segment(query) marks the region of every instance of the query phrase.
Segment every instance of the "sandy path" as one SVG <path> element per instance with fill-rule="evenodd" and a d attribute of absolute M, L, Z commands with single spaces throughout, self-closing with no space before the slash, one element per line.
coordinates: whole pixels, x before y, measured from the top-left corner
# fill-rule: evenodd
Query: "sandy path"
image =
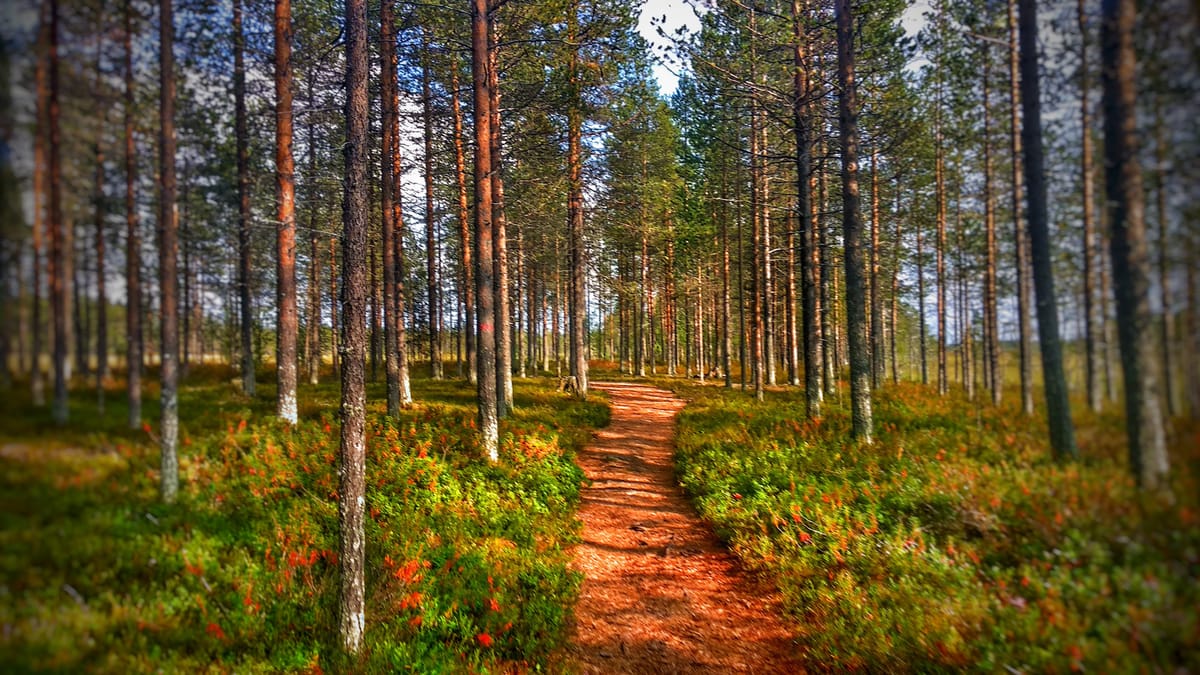
<path fill-rule="evenodd" d="M 583 542 L 577 546 L 574 567 L 585 574 L 567 661 L 572 671 L 584 673 L 800 673 L 791 636 L 781 621 L 782 607 L 774 590 L 748 576 L 694 513 L 674 478 L 672 458 L 675 415 L 685 404 L 667 391 L 631 383 L 592 383 L 593 387 L 610 394 L 613 411 L 611 423 L 579 454 L 579 463 L 593 484 L 582 491 Z"/>

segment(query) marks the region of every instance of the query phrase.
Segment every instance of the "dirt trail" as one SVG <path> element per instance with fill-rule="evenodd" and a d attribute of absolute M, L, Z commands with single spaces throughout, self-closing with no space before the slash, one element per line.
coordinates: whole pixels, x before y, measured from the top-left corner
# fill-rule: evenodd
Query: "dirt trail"
<path fill-rule="evenodd" d="M 780 619 L 783 610 L 776 591 L 746 574 L 695 514 L 675 480 L 672 463 L 674 418 L 685 403 L 665 390 L 629 383 L 594 383 L 590 385 L 611 395 L 612 421 L 579 455 L 579 463 L 593 484 L 582 491 L 583 542 L 577 546 L 574 566 L 585 575 L 568 657 L 571 671 L 583 673 L 800 673 L 792 638 Z"/>

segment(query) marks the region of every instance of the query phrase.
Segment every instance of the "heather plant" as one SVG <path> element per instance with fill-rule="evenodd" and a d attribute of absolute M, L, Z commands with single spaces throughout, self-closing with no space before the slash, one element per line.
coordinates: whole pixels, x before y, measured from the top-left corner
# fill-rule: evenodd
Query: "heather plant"
<path fill-rule="evenodd" d="M 803 392 L 772 392 L 761 406 L 739 392 L 676 384 L 692 401 L 680 416 L 677 457 L 679 478 L 699 509 L 744 561 L 775 579 L 788 603 L 805 657 L 816 667 L 838 669 L 956 670 L 963 667 L 1031 672 L 1197 668 L 1199 624 L 1197 617 L 1198 508 L 1196 467 L 1200 429 L 1181 423 L 1173 429 L 1174 503 L 1138 492 L 1126 467 L 1120 418 L 1107 412 L 1078 417 L 1082 462 L 1059 465 L 1049 458 L 1044 424 L 1007 407 L 993 408 L 911 384 L 885 388 L 876 395 L 876 442 L 868 446 L 848 440 L 849 415 L 838 399 L 826 400 L 825 417 L 805 423 Z"/>

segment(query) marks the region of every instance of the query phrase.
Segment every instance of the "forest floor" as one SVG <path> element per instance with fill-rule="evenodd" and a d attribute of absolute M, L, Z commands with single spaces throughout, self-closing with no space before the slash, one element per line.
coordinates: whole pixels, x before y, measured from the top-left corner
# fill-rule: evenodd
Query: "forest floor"
<path fill-rule="evenodd" d="M 782 621 L 783 605 L 775 588 L 747 573 L 696 514 L 676 480 L 672 457 L 676 415 L 687 403 L 662 389 L 631 383 L 592 384 L 610 397 L 612 420 L 577 457 L 590 483 L 581 491 L 582 542 L 576 546 L 574 568 L 584 574 L 568 656 L 573 670 L 588 673 L 800 672 L 790 631 Z"/>

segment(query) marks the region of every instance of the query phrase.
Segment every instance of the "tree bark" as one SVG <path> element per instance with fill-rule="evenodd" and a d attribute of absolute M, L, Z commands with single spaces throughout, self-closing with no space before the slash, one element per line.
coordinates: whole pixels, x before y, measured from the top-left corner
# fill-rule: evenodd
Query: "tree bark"
<path fill-rule="evenodd" d="M 127 374 L 128 426 L 131 430 L 141 429 L 143 336 L 141 308 L 142 289 L 141 278 L 141 239 L 136 197 L 137 169 L 136 150 L 134 132 L 134 88 L 132 58 L 132 0 L 125 0 L 123 7 L 124 73 L 124 137 L 126 236 L 126 354 Z"/>
<path fill-rule="evenodd" d="M 458 194 L 458 210 L 461 260 L 464 294 L 463 300 L 465 316 L 465 323 L 461 328 L 465 337 L 465 356 L 469 381 L 475 384 L 477 380 L 477 365 L 475 323 L 475 292 L 474 272 L 472 260 L 472 242 L 469 229 L 469 217 L 464 148 L 463 118 L 460 106 L 458 65 L 456 60 L 452 69 L 451 98 L 451 105 L 454 122 L 454 140 L 456 175 Z"/>
<path fill-rule="evenodd" d="M 318 191 L 315 185 L 309 191 L 309 253 L 306 330 L 306 349 L 305 362 L 307 367 L 309 385 L 319 384 L 321 359 L 320 333 L 321 309 L 319 240 L 317 231 Z M 308 80 L 308 88 L 307 161 L 310 173 L 309 181 L 313 181 L 318 174 L 315 156 L 315 123 L 313 119 L 316 105 L 313 89 L 314 73 L 310 73 Z"/>
<path fill-rule="evenodd" d="M 885 361 L 882 308 L 882 294 L 879 288 L 880 267 L 879 263 L 880 227 L 880 208 L 878 154 L 878 147 L 872 147 L 872 214 L 870 272 L 870 314 L 872 367 L 871 372 L 872 388 L 878 388 L 884 379 Z"/>
<path fill-rule="evenodd" d="M 1156 211 L 1158 230 L 1158 275 L 1159 297 L 1161 309 L 1159 333 L 1163 380 L 1163 397 L 1165 404 L 1165 413 L 1168 418 L 1176 416 L 1178 409 L 1175 399 L 1174 375 L 1175 369 L 1171 339 L 1174 324 L 1172 310 L 1171 294 L 1169 222 L 1167 212 L 1167 153 L 1161 94 L 1155 94 L 1155 157 L 1156 161 L 1155 178 Z"/>
<path fill-rule="evenodd" d="M 872 413 L 870 379 L 870 359 L 866 330 L 866 308 L 864 288 L 864 259 L 861 240 L 863 233 L 860 211 L 858 177 L 858 106 L 855 75 L 855 58 L 850 0 L 837 0 L 835 7 L 837 22 L 839 107 L 842 165 L 844 255 L 845 259 L 847 328 L 850 366 L 852 436 L 869 444 L 872 440 Z"/>
<path fill-rule="evenodd" d="M 179 342 L 177 267 L 178 245 L 178 213 L 176 199 L 176 143 L 174 123 L 175 105 L 175 90 L 173 40 L 174 36 L 172 0 L 160 0 L 160 135 L 159 182 L 160 198 L 158 219 L 159 243 L 161 362 L 161 463 L 160 474 L 162 499 L 168 503 L 174 502 L 178 491 L 178 364 Z"/>
<path fill-rule="evenodd" d="M 367 287 L 366 266 L 368 218 L 367 178 L 368 144 L 368 74 L 366 13 L 365 0 L 345 0 L 346 98 L 345 113 L 347 124 L 343 210 L 343 235 L 342 370 L 340 415 L 341 419 L 338 505 L 339 523 L 339 642 L 346 653 L 355 654 L 360 650 L 364 631 L 365 491 L 365 311 Z"/>
<path fill-rule="evenodd" d="M 53 333 L 54 396 L 52 411 L 56 424 L 63 425 L 68 421 L 67 379 L 68 340 L 67 335 L 67 306 L 65 257 L 66 239 L 62 213 L 60 105 L 59 100 L 59 63 L 58 48 L 59 0 L 49 0 L 49 10 L 47 118 L 48 139 L 49 195 L 48 225 L 50 238 L 49 277 Z"/>
<path fill-rule="evenodd" d="M 278 377 L 277 414 L 286 422 L 294 425 L 297 421 L 297 403 L 296 399 L 298 318 L 296 291 L 295 256 L 295 182 L 292 143 L 293 126 L 291 45 L 292 35 L 291 0 L 275 0 L 274 27 L 275 50 L 274 55 L 276 105 L 276 168 L 278 205 L 277 228 L 277 307 L 278 311 L 276 356 Z"/>
<path fill-rule="evenodd" d="M 1078 457 L 1059 332 L 1057 304 L 1053 272 L 1053 254 L 1050 236 L 1042 137 L 1038 57 L 1036 0 L 1020 0 L 1020 66 L 1024 123 L 1022 130 L 1027 190 L 1029 240 L 1032 268 L 1037 299 L 1037 314 L 1048 425 L 1052 450 L 1057 460 L 1073 459 Z"/>
<path fill-rule="evenodd" d="M 45 405 L 45 385 L 41 362 L 43 333 L 42 318 L 42 266 L 50 262 L 43 257 L 43 237 L 48 235 L 48 171 L 47 160 L 49 137 L 49 54 L 51 34 L 50 2 L 41 2 L 39 8 L 39 22 L 35 66 L 36 121 L 33 148 L 34 161 L 33 178 L 33 204 L 31 296 L 31 395 L 34 405 L 40 407 Z"/>
<path fill-rule="evenodd" d="M 430 370 L 432 379 L 439 380 L 443 377 L 443 358 L 441 344 L 441 315 L 439 277 L 438 272 L 438 244 L 436 231 L 434 204 L 433 155 L 433 121 L 431 83 L 429 60 L 429 46 L 427 34 L 422 30 L 422 106 L 424 129 L 424 151 L 425 211 L 427 267 L 427 289 L 429 312 Z"/>
<path fill-rule="evenodd" d="M 579 59 L 577 48 L 572 48 L 568 63 L 570 98 L 568 113 L 568 239 L 570 263 L 570 305 L 569 309 L 570 337 L 570 373 L 575 379 L 576 390 L 580 397 L 586 397 L 588 389 L 588 362 L 586 356 L 586 274 L 584 228 L 582 165 L 582 127 L 583 121 L 581 81 L 578 73 Z M 575 44 L 577 30 L 576 4 L 572 3 L 568 20 L 568 42 Z"/>
<path fill-rule="evenodd" d="M 1089 95 L 1090 76 L 1088 55 L 1089 35 L 1087 27 L 1085 0 L 1077 0 L 1077 15 L 1081 41 L 1080 46 L 1080 108 L 1081 142 L 1082 217 L 1083 235 L 1082 247 L 1083 259 L 1083 274 L 1086 394 L 1090 409 L 1098 413 L 1102 406 L 1102 395 L 1099 383 L 1100 356 L 1096 334 L 1100 323 L 1096 298 L 1095 265 L 1097 250 L 1093 210 L 1094 206 L 1092 126 Z"/>
<path fill-rule="evenodd" d="M 400 161 L 397 114 L 397 66 L 394 4 L 393 0 L 383 0 L 380 5 L 381 111 L 382 135 L 381 182 L 381 211 L 384 323 L 387 412 L 393 418 L 399 416 L 402 402 L 399 357 L 403 347 L 400 342 L 400 332 L 404 315 L 398 311 L 404 301 L 399 297 L 402 281 L 397 275 L 396 253 L 402 246 L 395 240 L 402 237 L 402 229 L 394 222 L 397 215 L 394 206 L 400 195 L 394 193 Z"/>
<path fill-rule="evenodd" d="M 253 312 L 250 282 L 252 272 L 248 142 L 247 117 L 245 97 L 245 69 L 244 62 L 245 40 L 243 29 L 243 0 L 233 0 L 234 48 L 235 141 L 236 147 L 238 206 L 238 239 L 239 265 L 238 286 L 240 302 L 241 373 L 243 392 L 252 399 L 256 392 L 256 378 L 253 339 Z"/>
<path fill-rule="evenodd" d="M 475 211 L 477 267 L 476 272 L 476 292 L 478 327 L 478 406 L 481 450 L 491 462 L 498 461 L 498 427 L 496 353 L 496 322 L 494 285 L 492 177 L 491 136 L 490 94 L 488 72 L 490 21 L 488 0 L 471 0 L 472 38 L 472 69 L 475 135 Z"/>
<path fill-rule="evenodd" d="M 1020 369 L 1022 408 L 1026 415 L 1033 414 L 1032 329 L 1030 315 L 1031 291 L 1029 278 L 1029 245 L 1026 229 L 1021 226 L 1021 195 L 1022 191 L 1020 158 L 1022 158 L 1019 86 L 1016 5 L 1016 0 L 1007 0 L 1009 38 L 1010 106 L 1012 173 L 1012 206 L 1016 255 L 1020 357 Z"/>
<path fill-rule="evenodd" d="M 1002 396 L 1003 376 L 1000 364 L 1000 353 L 997 289 L 997 246 L 990 129 L 990 82 L 991 58 L 987 55 L 985 46 L 983 77 L 983 139 L 985 233 L 986 239 L 986 260 L 984 290 L 984 311 L 988 330 L 985 349 L 988 375 L 993 406 L 999 406 Z"/>
<path fill-rule="evenodd" d="M 491 166 L 493 259 L 495 268 L 494 281 L 496 324 L 496 362 L 498 401 L 497 407 L 499 417 L 506 417 L 513 404 L 512 375 L 512 328 L 509 286 L 507 243 L 507 224 L 504 206 L 504 193 L 502 151 L 502 137 L 498 69 L 498 47 L 494 21 L 490 19 L 488 31 L 488 84 L 490 124 Z"/>
<path fill-rule="evenodd" d="M 1137 9 L 1135 0 L 1103 0 L 1101 29 L 1102 101 L 1104 111 L 1106 191 L 1111 231 L 1111 249 L 1122 369 L 1124 376 L 1130 465 L 1139 486 L 1147 490 L 1165 489 L 1169 471 L 1154 343 L 1151 337 L 1151 313 L 1149 303 L 1150 263 L 1146 238 L 1142 175 L 1138 160 L 1136 108 L 1136 61 L 1133 36 Z"/>

